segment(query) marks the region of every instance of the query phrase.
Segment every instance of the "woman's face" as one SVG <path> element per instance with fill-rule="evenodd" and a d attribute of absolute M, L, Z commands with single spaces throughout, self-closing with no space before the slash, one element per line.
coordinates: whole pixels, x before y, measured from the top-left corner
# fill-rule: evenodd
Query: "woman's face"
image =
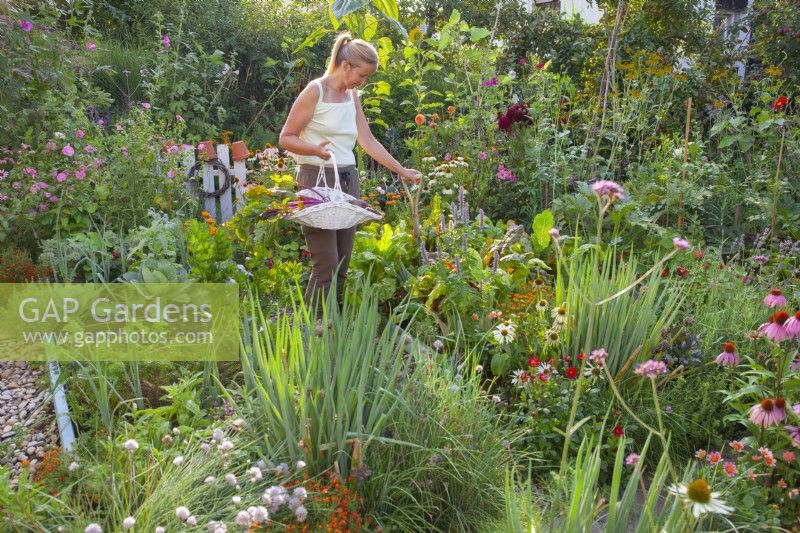
<path fill-rule="evenodd" d="M 370 75 L 374 73 L 377 69 L 377 65 L 365 64 L 353 66 L 347 61 L 343 61 L 343 69 L 345 84 L 348 89 L 352 89 L 360 86 L 364 84 Z"/>

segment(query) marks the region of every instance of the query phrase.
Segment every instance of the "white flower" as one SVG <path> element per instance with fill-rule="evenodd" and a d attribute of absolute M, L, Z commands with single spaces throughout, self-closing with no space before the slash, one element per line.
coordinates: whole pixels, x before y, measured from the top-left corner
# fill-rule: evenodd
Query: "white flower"
<path fill-rule="evenodd" d="M 224 451 L 228 451 L 234 448 L 232 441 L 225 439 L 218 445 L 218 449 L 224 452 Z"/>
<path fill-rule="evenodd" d="M 124 518 L 122 526 L 124 530 L 128 530 L 134 527 L 136 521 L 134 517 L 131 516 Z"/>
<path fill-rule="evenodd" d="M 134 439 L 129 439 L 123 443 L 123 447 L 129 451 L 133 451 L 139 448 L 138 442 Z"/>
<path fill-rule="evenodd" d="M 512 104 L 516 104 L 519 103 L 520 99 L 518 94 L 514 93 L 515 94 L 512 94 L 511 102 Z"/>
<path fill-rule="evenodd" d="M 216 482 L 216 478 L 213 476 L 207 476 L 204 481 L 207 484 L 213 484 Z"/>
<path fill-rule="evenodd" d="M 451 392 L 456 393 L 458 392 L 460 388 L 457 384 L 454 384 L 450 386 L 449 389 Z"/>
<path fill-rule="evenodd" d="M 306 467 L 306 463 L 302 460 L 298 460 L 296 464 L 296 469 L 299 470 L 300 470 Z"/>
<path fill-rule="evenodd" d="M 232 497 L 232 503 L 236 505 L 242 504 L 241 503 L 241 496 L 236 495 Z"/>
<path fill-rule="evenodd" d="M 298 498 L 294 497 L 289 500 L 287 506 L 290 510 L 294 510 L 301 505 L 301 500 Z"/>
<path fill-rule="evenodd" d="M 93 523 L 90 524 L 85 527 L 84 532 L 85 533 L 102 533 L 102 528 L 99 524 Z"/>
<path fill-rule="evenodd" d="M 177 518 L 184 521 L 188 519 L 191 514 L 188 508 L 184 506 L 179 506 L 178 508 L 177 506 L 175 513 Z"/>
<path fill-rule="evenodd" d="M 502 402 L 502 398 L 498 395 L 492 395 L 491 399 L 496 403 L 500 403 Z"/>
<path fill-rule="evenodd" d="M 222 441 L 224 437 L 224 433 L 222 429 L 220 428 L 215 428 L 212 433 L 212 437 L 214 441 L 218 442 Z"/>
<path fill-rule="evenodd" d="M 451 195 L 453 194 L 453 190 L 449 188 L 446 188 L 441 190 L 441 194 L 446 195 Z"/>
<path fill-rule="evenodd" d="M 510 70 L 507 75 L 508 75 L 508 77 L 512 79 L 516 79 L 517 75 L 517 74 L 514 70 Z"/>
<path fill-rule="evenodd" d="M 528 383 L 529 383 L 531 378 L 529 372 L 521 369 L 519 369 L 512 372 L 512 384 L 522 388 Z"/>
<path fill-rule="evenodd" d="M 298 522 L 304 522 L 307 517 L 308 513 L 306 507 L 305 509 L 304 505 L 301 505 L 295 509 L 295 515 Z"/>
<path fill-rule="evenodd" d="M 55 133 L 54 131 L 54 137 L 58 139 L 65 139 L 66 137 L 66 135 L 64 133 L 56 131 Z"/>
<path fill-rule="evenodd" d="M 241 418 L 237 418 L 231 423 L 234 429 L 238 431 L 244 428 L 246 424 L 245 420 Z"/>
<path fill-rule="evenodd" d="M 475 369 L 475 373 L 478 374 L 482 374 L 484 369 L 483 365 L 476 365 Z"/>
<path fill-rule="evenodd" d="M 544 299 L 541 299 L 536 303 L 535 308 L 538 312 L 544 312 L 546 311 L 548 306 L 548 302 Z"/>
<path fill-rule="evenodd" d="M 155 532 L 153 533 L 165 533 L 166 531 L 164 527 L 160 526 L 159 526 L 155 528 Z"/>
<path fill-rule="evenodd" d="M 197 520 L 195 516 L 190 516 L 186 519 L 186 523 L 191 526 L 196 526 L 197 524 Z"/>
<path fill-rule="evenodd" d="M 80 466 L 78 463 L 73 461 L 69 464 L 68 469 L 71 472 L 73 472 L 79 468 Z"/>
<path fill-rule="evenodd" d="M 440 339 L 436 339 L 433 344 L 433 348 L 437 351 L 442 351 L 444 348 L 444 344 Z"/>
<path fill-rule="evenodd" d="M 422 162 L 434 162 L 436 161 L 436 157 L 432 156 L 427 156 L 422 158 Z"/>
<path fill-rule="evenodd" d="M 280 463 L 275 469 L 275 474 L 279 476 L 283 476 L 288 475 L 289 471 L 288 465 L 285 463 Z"/>
<path fill-rule="evenodd" d="M 305 488 L 301 487 L 296 487 L 293 492 L 293 496 L 300 499 L 301 500 L 303 500 L 307 498 L 307 492 Z"/>
<path fill-rule="evenodd" d="M 200 446 L 201 451 L 206 452 L 208 452 L 210 448 L 210 445 L 207 443 L 202 443 Z"/>
<path fill-rule="evenodd" d="M 250 514 L 245 510 L 243 510 L 238 512 L 234 521 L 238 525 L 244 528 L 249 528 L 251 524 L 251 519 Z"/>
<path fill-rule="evenodd" d="M 227 473 L 224 478 L 227 483 L 232 486 L 234 486 L 237 484 L 237 480 L 235 475 L 231 473 Z"/>
<path fill-rule="evenodd" d="M 227 525 L 223 522 L 211 521 L 208 525 L 208 533 L 227 533 Z"/>
<path fill-rule="evenodd" d="M 168 434 L 167 434 L 163 436 L 161 440 L 164 445 L 168 445 L 172 444 L 173 440 L 172 436 Z"/>
<path fill-rule="evenodd" d="M 718 498 L 720 492 L 712 492 L 707 482 L 702 479 L 697 479 L 688 484 L 674 484 L 669 488 L 669 492 L 679 497 L 687 506 L 691 506 L 693 515 L 696 518 L 705 513 L 727 514 L 731 513 L 734 509 Z"/>
<path fill-rule="evenodd" d="M 265 507 L 261 506 L 250 506 L 248 510 L 252 520 L 261 524 L 266 523 L 269 519 L 269 512 Z"/>
<path fill-rule="evenodd" d="M 510 322 L 502 322 L 492 332 L 495 340 L 500 344 L 507 344 L 513 342 L 515 335 L 515 325 Z"/>
<path fill-rule="evenodd" d="M 177 466 L 181 466 L 183 464 L 184 460 L 183 456 L 178 456 L 173 459 L 173 465 Z"/>
<path fill-rule="evenodd" d="M 260 468 L 256 467 L 253 467 L 248 470 L 248 473 L 250 477 L 251 482 L 255 482 L 262 479 L 262 472 Z"/>

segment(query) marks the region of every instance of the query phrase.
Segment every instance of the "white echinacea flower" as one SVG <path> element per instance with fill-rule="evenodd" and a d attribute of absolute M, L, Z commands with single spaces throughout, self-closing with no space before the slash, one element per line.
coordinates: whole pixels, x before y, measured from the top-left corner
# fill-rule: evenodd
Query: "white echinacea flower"
<path fill-rule="evenodd" d="M 720 492 L 712 492 L 710 487 L 704 479 L 697 479 L 689 483 L 672 484 L 669 489 L 670 493 L 679 497 L 687 506 L 691 506 L 693 515 L 696 518 L 705 513 L 727 514 L 731 513 L 734 509 L 718 499 Z"/>
<path fill-rule="evenodd" d="M 513 342 L 515 335 L 515 325 L 511 322 L 502 322 L 492 332 L 495 340 L 500 344 L 505 344 Z"/>

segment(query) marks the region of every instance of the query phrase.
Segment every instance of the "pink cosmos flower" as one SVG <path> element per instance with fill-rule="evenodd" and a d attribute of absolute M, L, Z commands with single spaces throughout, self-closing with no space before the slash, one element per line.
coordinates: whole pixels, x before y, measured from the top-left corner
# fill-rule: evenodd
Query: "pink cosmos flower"
<path fill-rule="evenodd" d="M 634 371 L 639 376 L 651 378 L 655 378 L 658 374 L 662 374 L 667 372 L 666 364 L 662 361 L 648 360 L 638 365 L 637 365 Z"/>
<path fill-rule="evenodd" d="M 96 44 L 91 41 L 86 42 L 86 46 L 87 50 L 91 53 L 95 51 L 97 47 Z"/>
<path fill-rule="evenodd" d="M 144 102 L 141 104 L 142 108 L 146 109 L 146 110 L 151 108 L 151 104 L 147 102 Z"/>
<path fill-rule="evenodd" d="M 690 243 L 686 240 L 680 237 L 674 237 L 672 240 L 673 244 L 676 249 L 683 250 L 687 250 L 691 248 Z"/>
<path fill-rule="evenodd" d="M 625 459 L 625 464 L 629 466 L 631 466 L 637 464 L 640 459 L 640 455 L 639 455 L 635 453 L 630 453 Z"/>
<path fill-rule="evenodd" d="M 764 305 L 768 307 L 785 307 L 787 303 L 786 298 L 782 295 L 782 291 L 779 289 L 772 289 L 768 295 L 764 299 Z"/>
<path fill-rule="evenodd" d="M 783 398 L 774 399 L 766 398 L 759 403 L 753 406 L 750 410 L 749 416 L 751 421 L 759 427 L 764 428 L 774 425 L 777 425 L 786 420 L 785 401 Z"/>
<path fill-rule="evenodd" d="M 24 32 L 30 32 L 33 26 L 32 22 L 26 20 L 22 20 L 18 22 L 21 28 Z"/>
<path fill-rule="evenodd" d="M 784 328 L 788 335 L 793 338 L 800 335 L 800 311 L 797 311 L 794 315 L 787 319 L 784 324 Z"/>
<path fill-rule="evenodd" d="M 591 187 L 594 194 L 600 198 L 606 198 L 610 201 L 622 200 L 624 197 L 624 189 L 617 183 L 610 180 L 599 180 L 592 183 Z"/>
<path fill-rule="evenodd" d="M 444 161 L 449 162 L 452 158 L 452 156 L 450 152 L 447 152 L 444 156 Z"/>
<path fill-rule="evenodd" d="M 600 348 L 592 351 L 589 357 L 591 361 L 600 366 L 604 364 L 608 354 L 606 350 L 602 348 Z"/>
<path fill-rule="evenodd" d="M 721 455 L 719 451 L 713 451 L 708 453 L 707 459 L 710 464 L 714 465 L 718 464 L 721 460 Z"/>
<path fill-rule="evenodd" d="M 170 48 L 171 46 L 170 39 L 168 35 L 164 35 L 161 40 L 162 45 L 166 48 Z"/>
<path fill-rule="evenodd" d="M 780 342 L 790 337 L 784 326 L 790 317 L 786 311 L 779 311 L 770 317 L 769 321 L 759 326 L 759 331 L 765 334 L 767 338 L 775 342 Z"/>
<path fill-rule="evenodd" d="M 732 342 L 728 342 L 723 345 L 723 352 L 718 355 L 716 359 L 716 363 L 721 366 L 738 366 L 740 359 L 736 347 Z"/>
<path fill-rule="evenodd" d="M 498 180 L 502 181 L 506 181 L 511 183 L 516 182 L 517 178 L 512 172 L 512 171 L 506 168 L 501 162 L 498 167 L 497 176 Z"/>
<path fill-rule="evenodd" d="M 735 464 L 731 462 L 725 462 L 723 466 L 723 469 L 725 473 L 728 477 L 734 477 L 738 472 L 738 470 Z"/>
<path fill-rule="evenodd" d="M 77 129 L 79 130 L 76 130 L 75 134 L 78 139 L 82 139 L 85 137 L 85 133 L 83 130 Z"/>
<path fill-rule="evenodd" d="M 68 157 L 72 157 L 74 155 L 75 151 L 73 147 L 71 145 L 67 144 L 61 150 L 62 154 Z"/>

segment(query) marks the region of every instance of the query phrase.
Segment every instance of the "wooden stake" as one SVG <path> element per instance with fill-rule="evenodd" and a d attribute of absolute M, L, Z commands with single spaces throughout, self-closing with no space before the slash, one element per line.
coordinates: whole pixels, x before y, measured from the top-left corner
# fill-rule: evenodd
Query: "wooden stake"
<path fill-rule="evenodd" d="M 683 189 L 686 185 L 686 167 L 688 163 L 688 147 L 690 134 L 691 122 L 692 97 L 687 98 L 687 109 L 684 140 L 682 178 L 682 184 L 679 196 L 679 207 L 677 223 L 677 228 L 682 228 L 683 224 L 684 200 L 684 194 Z"/>

